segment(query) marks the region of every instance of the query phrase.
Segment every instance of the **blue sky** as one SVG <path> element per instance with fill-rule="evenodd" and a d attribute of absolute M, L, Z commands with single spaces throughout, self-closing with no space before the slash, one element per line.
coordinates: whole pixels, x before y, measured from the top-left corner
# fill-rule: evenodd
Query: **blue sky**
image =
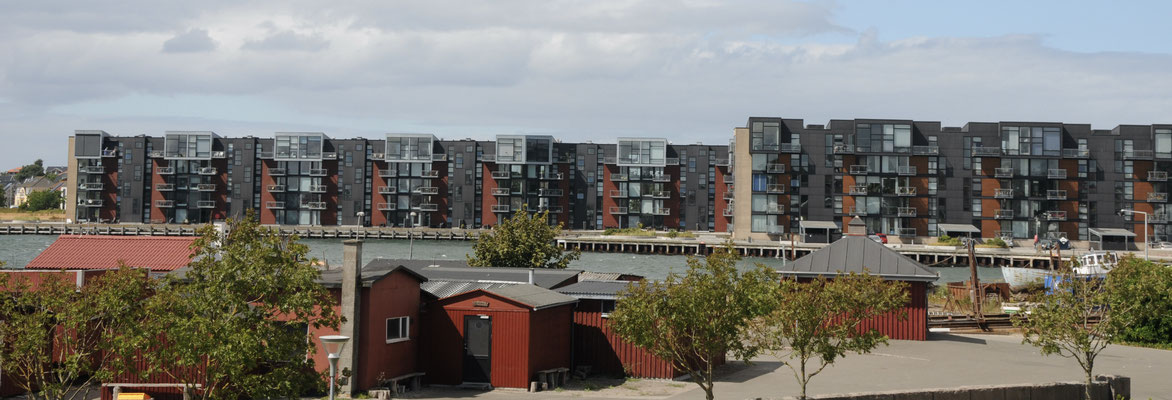
<path fill-rule="evenodd" d="M 213 130 L 225 136 L 257 135 L 290 130 L 324 131 L 335 137 L 377 137 L 386 132 L 430 132 L 446 138 L 490 138 L 499 133 L 542 133 L 570 140 L 609 141 L 621 136 L 657 136 L 679 143 L 721 143 L 750 116 L 783 116 L 821 124 L 832 118 L 904 118 L 939 121 L 951 127 L 970 121 L 1028 120 L 1090 123 L 1097 128 L 1172 121 L 1172 47 L 1165 18 L 1172 14 L 1172 2 L 753 1 L 749 0 L 431 1 L 426 2 L 267 0 L 244 3 L 220 0 L 175 4 L 143 0 L 130 0 L 113 4 L 44 0 L 0 4 L 0 141 L 0 156 L 10 168 L 41 157 L 53 165 L 65 162 L 65 138 L 76 129 L 102 129 L 116 135 L 159 134 L 166 130 Z"/>

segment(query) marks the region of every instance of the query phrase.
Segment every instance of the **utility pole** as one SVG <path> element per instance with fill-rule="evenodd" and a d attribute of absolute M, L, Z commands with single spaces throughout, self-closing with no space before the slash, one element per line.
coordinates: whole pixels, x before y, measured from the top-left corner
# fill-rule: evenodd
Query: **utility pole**
<path fill-rule="evenodd" d="M 971 289 L 970 296 L 973 306 L 974 318 L 980 322 L 984 321 L 983 315 L 981 311 L 981 302 L 983 295 L 980 285 L 975 257 L 975 240 L 970 238 L 966 244 L 968 252 L 969 264 L 971 275 Z"/>

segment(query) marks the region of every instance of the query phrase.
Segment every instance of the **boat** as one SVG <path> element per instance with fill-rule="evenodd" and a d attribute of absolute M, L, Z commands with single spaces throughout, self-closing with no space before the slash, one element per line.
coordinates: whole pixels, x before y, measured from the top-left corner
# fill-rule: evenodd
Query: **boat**
<path fill-rule="evenodd" d="M 1042 287 L 1049 277 L 1057 276 L 1059 272 L 1046 269 L 1002 266 L 1001 271 L 1004 279 L 1013 291 L 1020 291 L 1030 287 Z M 1116 253 L 1098 251 L 1092 251 L 1081 256 L 1079 265 L 1073 269 L 1077 277 L 1104 277 L 1116 264 L 1118 260 Z"/>

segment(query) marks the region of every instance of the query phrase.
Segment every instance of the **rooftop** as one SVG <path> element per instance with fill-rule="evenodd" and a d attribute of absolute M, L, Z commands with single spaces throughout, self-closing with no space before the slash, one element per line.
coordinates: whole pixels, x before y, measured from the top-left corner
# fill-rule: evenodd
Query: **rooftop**
<path fill-rule="evenodd" d="M 117 269 L 121 262 L 132 268 L 144 268 L 154 271 L 171 271 L 189 265 L 193 251 L 190 247 L 197 237 L 93 236 L 71 235 L 62 235 L 28 264 L 25 269 L 78 270 Z"/>
<path fill-rule="evenodd" d="M 469 267 L 465 261 L 414 260 L 400 260 L 378 259 L 371 262 L 390 262 L 402 265 L 423 276 L 429 280 L 462 281 L 509 283 L 528 283 L 530 269 L 520 268 Z M 537 286 L 549 289 L 560 287 L 576 281 L 581 270 L 561 269 L 543 269 L 539 268 L 533 270 L 534 276 L 534 282 Z"/>
<path fill-rule="evenodd" d="M 890 280 L 927 281 L 935 281 L 939 275 L 919 263 L 865 236 L 845 236 L 835 242 L 782 267 L 778 271 L 784 275 L 800 277 L 833 276 L 852 272 L 859 273 L 867 272 Z"/>
<path fill-rule="evenodd" d="M 616 299 L 619 292 L 628 288 L 628 286 L 635 283 L 631 281 L 611 280 L 592 280 L 588 281 L 582 281 L 559 288 L 557 292 L 581 299 L 592 299 L 611 300 Z"/>

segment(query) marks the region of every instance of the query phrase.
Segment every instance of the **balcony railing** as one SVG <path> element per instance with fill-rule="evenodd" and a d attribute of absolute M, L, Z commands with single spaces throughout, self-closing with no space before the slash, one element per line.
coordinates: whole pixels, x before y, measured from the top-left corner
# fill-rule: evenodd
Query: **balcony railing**
<path fill-rule="evenodd" d="M 201 200 L 196 202 L 197 208 L 215 208 L 216 206 L 216 201 L 212 200 Z"/>
<path fill-rule="evenodd" d="M 623 198 L 628 197 L 628 192 L 625 190 L 610 190 L 609 193 L 610 197 L 615 198 Z"/>
<path fill-rule="evenodd" d="M 160 175 L 171 175 L 175 174 L 175 168 L 173 167 L 159 167 L 154 170 Z"/>
<path fill-rule="evenodd" d="M 1149 214 L 1148 219 L 1149 223 L 1167 223 L 1169 220 L 1169 215 L 1162 213 L 1155 214 Z"/>
<path fill-rule="evenodd" d="M 154 188 L 158 191 L 172 191 L 176 188 L 174 184 L 156 184 Z"/>
<path fill-rule="evenodd" d="M 670 215 L 671 211 L 670 208 L 666 208 L 660 207 L 662 208 L 653 208 L 651 214 L 654 215 L 658 215 L 665 216 Z"/>
<path fill-rule="evenodd" d="M 654 191 L 650 192 L 651 197 L 657 199 L 670 199 L 671 197 L 671 192 L 669 191 Z"/>
<path fill-rule="evenodd" d="M 286 168 L 270 168 L 269 171 L 269 175 L 272 176 L 284 176 L 288 173 Z"/>
<path fill-rule="evenodd" d="M 1006 199 L 1012 198 L 1015 196 L 1014 189 L 995 189 L 994 196 L 995 198 Z"/>
<path fill-rule="evenodd" d="M 83 173 L 92 174 L 103 174 L 106 172 L 104 166 L 96 165 L 98 166 L 86 166 L 81 168 Z"/>
<path fill-rule="evenodd" d="M 897 166 L 897 174 L 902 175 L 908 176 L 917 174 L 917 167 L 913 166 Z"/>
<path fill-rule="evenodd" d="M 1063 157 L 1070 158 L 1089 158 L 1089 149 L 1063 149 L 1062 154 L 1063 152 Z"/>
<path fill-rule="evenodd" d="M 79 184 L 79 190 L 103 190 L 104 184 L 100 182 L 84 182 Z"/>
<path fill-rule="evenodd" d="M 1154 155 L 1154 151 L 1150 150 L 1135 150 L 1131 151 L 1123 152 L 1123 157 L 1125 160 L 1146 159 L 1152 159 Z"/>
<path fill-rule="evenodd" d="M 565 175 L 559 172 L 554 172 L 556 173 L 547 173 L 539 175 L 539 179 L 544 180 L 562 180 L 564 176 Z"/>
<path fill-rule="evenodd" d="M 1055 220 L 1059 221 L 1063 221 L 1067 219 L 1067 215 L 1066 211 L 1047 211 L 1045 214 L 1045 218 L 1048 220 L 1055 221 Z"/>
<path fill-rule="evenodd" d="M 382 177 L 387 178 L 392 177 L 396 177 L 399 175 L 398 174 L 397 170 L 389 169 L 382 169 L 377 171 L 379 176 Z"/>
<path fill-rule="evenodd" d="M 493 179 L 501 180 L 505 179 L 509 179 L 511 177 L 511 173 L 508 171 L 493 171 L 491 175 Z"/>
<path fill-rule="evenodd" d="M 448 157 L 447 158 L 447 154 L 433 154 L 432 157 L 432 161 L 447 161 Z"/>
<path fill-rule="evenodd" d="M 286 185 L 280 184 L 276 184 L 272 185 L 267 185 L 266 187 L 267 191 L 277 193 L 286 191 Z"/>
<path fill-rule="evenodd" d="M 628 214 L 628 207 L 610 207 L 609 212 L 609 213 L 613 215 L 617 215 Z"/>
<path fill-rule="evenodd" d="M 734 214 L 734 206 L 730 205 L 723 209 L 722 214 L 723 216 L 728 217 L 732 217 Z"/>
<path fill-rule="evenodd" d="M 845 207 L 845 214 L 850 215 L 856 215 L 861 216 L 868 215 L 868 211 L 864 208 L 856 207 Z"/>
<path fill-rule="evenodd" d="M 898 207 L 898 217 L 916 217 L 918 213 L 917 209 L 913 207 Z"/>
<path fill-rule="evenodd" d="M 766 193 L 775 194 L 785 194 L 786 185 L 782 184 L 768 184 L 765 189 Z"/>
<path fill-rule="evenodd" d="M 392 211 L 397 210 L 397 203 L 381 203 L 377 205 L 377 210 L 382 211 Z"/>
<path fill-rule="evenodd" d="M 198 172 L 199 175 L 214 175 L 217 173 L 217 169 L 214 167 L 202 167 L 204 168 L 199 168 L 197 172 Z"/>
<path fill-rule="evenodd" d="M 1010 178 L 1014 177 L 1014 172 L 1013 168 L 995 168 L 994 176 L 997 178 Z"/>
<path fill-rule="evenodd" d="M 268 209 L 284 209 L 285 207 L 285 202 L 283 201 L 270 201 L 265 203 L 265 207 Z"/>
<path fill-rule="evenodd" d="M 309 186 L 309 192 L 314 193 L 323 193 L 327 192 L 327 186 L 325 185 L 313 185 Z"/>
<path fill-rule="evenodd" d="M 172 200 L 155 200 L 154 204 L 156 208 L 173 208 L 174 206 L 174 201 Z"/>
<path fill-rule="evenodd" d="M 918 230 L 915 228 L 900 228 L 899 231 L 898 236 L 902 238 L 913 238 L 918 236 Z"/>
<path fill-rule="evenodd" d="M 497 204 L 499 205 L 492 205 L 491 207 L 491 211 L 495 213 L 506 213 L 510 212 L 510 205 L 506 204 L 500 205 L 502 204 Z"/>
<path fill-rule="evenodd" d="M 436 170 L 425 170 L 427 171 L 422 171 L 421 176 L 421 177 L 426 178 L 438 178 L 440 175 L 440 171 Z"/>
<path fill-rule="evenodd" d="M 1002 152 L 1000 148 L 996 147 L 973 147 L 972 152 L 973 156 L 981 157 L 994 156 L 1001 156 Z"/>
<path fill-rule="evenodd" d="M 1012 210 L 995 210 L 995 218 L 998 219 L 1010 219 L 1014 218 L 1014 211 Z"/>
<path fill-rule="evenodd" d="M 561 189 L 547 188 L 543 188 L 538 190 L 538 195 L 544 197 L 559 197 L 563 195 L 563 190 Z"/>
<path fill-rule="evenodd" d="M 1167 181 L 1168 177 L 1168 172 L 1164 171 L 1149 171 L 1147 179 L 1149 181 Z"/>
<path fill-rule="evenodd" d="M 197 186 L 197 190 L 200 191 L 215 191 L 216 189 L 216 185 L 214 184 L 198 184 Z"/>
<path fill-rule="evenodd" d="M 785 169 L 786 165 L 784 164 L 767 164 L 766 169 L 766 173 L 785 173 Z"/>
<path fill-rule="evenodd" d="M 511 189 L 509 188 L 494 188 L 492 191 L 492 195 L 495 196 L 510 196 L 511 194 Z"/>
<path fill-rule="evenodd" d="M 773 203 L 775 204 L 767 204 L 765 208 L 766 214 L 782 214 L 786 213 L 784 205 Z"/>
<path fill-rule="evenodd" d="M 163 158 L 165 152 L 157 150 L 153 150 L 153 151 L 148 152 L 148 158 Z"/>
<path fill-rule="evenodd" d="M 868 195 L 868 189 L 867 185 L 856 185 L 848 188 L 848 195 Z"/>
<path fill-rule="evenodd" d="M 1047 176 L 1050 179 L 1067 179 L 1067 171 L 1064 169 L 1049 169 Z"/>
<path fill-rule="evenodd" d="M 671 182 L 671 175 L 669 174 L 658 174 L 660 175 L 655 175 L 651 177 L 651 180 L 655 182 Z"/>
<path fill-rule="evenodd" d="M 480 160 L 486 162 L 495 162 L 496 158 L 495 154 L 485 154 L 481 155 Z"/>
<path fill-rule="evenodd" d="M 327 175 L 327 171 L 328 170 L 319 168 L 317 169 L 310 169 L 309 171 L 309 175 L 311 176 L 315 176 L 322 177 Z"/>
<path fill-rule="evenodd" d="M 102 149 L 101 152 L 101 157 L 117 157 L 118 153 L 118 151 L 115 147 L 114 149 Z"/>
<path fill-rule="evenodd" d="M 1046 196 L 1048 200 L 1067 200 L 1067 190 L 1047 190 Z"/>
<path fill-rule="evenodd" d="M 801 153 L 801 143 L 783 143 L 778 146 L 780 152 L 787 153 Z"/>
<path fill-rule="evenodd" d="M 1167 193 L 1156 192 L 1148 193 L 1147 200 L 1150 202 L 1165 202 L 1167 199 Z"/>
<path fill-rule="evenodd" d="M 734 199 L 735 197 L 735 193 L 731 187 L 730 186 L 729 190 L 723 193 L 722 197 L 726 200 Z"/>
<path fill-rule="evenodd" d="M 896 187 L 896 194 L 899 196 L 917 196 L 917 187 Z"/>
<path fill-rule="evenodd" d="M 394 186 L 383 186 L 378 188 L 378 193 L 381 194 L 397 194 L 398 192 L 398 187 Z"/>
<path fill-rule="evenodd" d="M 439 193 L 439 187 L 417 187 L 414 191 L 415 193 L 425 195 L 435 195 Z"/>
<path fill-rule="evenodd" d="M 865 165 L 851 165 L 849 169 L 850 174 L 855 175 L 861 174 L 865 174 L 869 173 L 869 166 Z"/>
<path fill-rule="evenodd" d="M 855 150 L 853 145 L 841 144 L 833 146 L 832 150 L 834 154 L 854 154 Z"/>
<path fill-rule="evenodd" d="M 620 173 L 615 173 L 611 174 L 611 180 L 614 181 L 627 181 L 629 177 L 628 174 Z"/>
<path fill-rule="evenodd" d="M 433 212 L 438 211 L 438 204 L 432 203 L 422 203 L 412 208 L 420 211 L 429 212 Z"/>
<path fill-rule="evenodd" d="M 215 158 L 226 158 L 227 154 L 225 151 L 213 151 L 212 153 L 212 157 Z"/>
<path fill-rule="evenodd" d="M 301 208 L 312 210 L 326 210 L 326 202 L 316 201 L 309 201 L 301 203 Z"/>
<path fill-rule="evenodd" d="M 915 155 L 939 155 L 939 146 L 912 146 L 912 153 Z"/>

